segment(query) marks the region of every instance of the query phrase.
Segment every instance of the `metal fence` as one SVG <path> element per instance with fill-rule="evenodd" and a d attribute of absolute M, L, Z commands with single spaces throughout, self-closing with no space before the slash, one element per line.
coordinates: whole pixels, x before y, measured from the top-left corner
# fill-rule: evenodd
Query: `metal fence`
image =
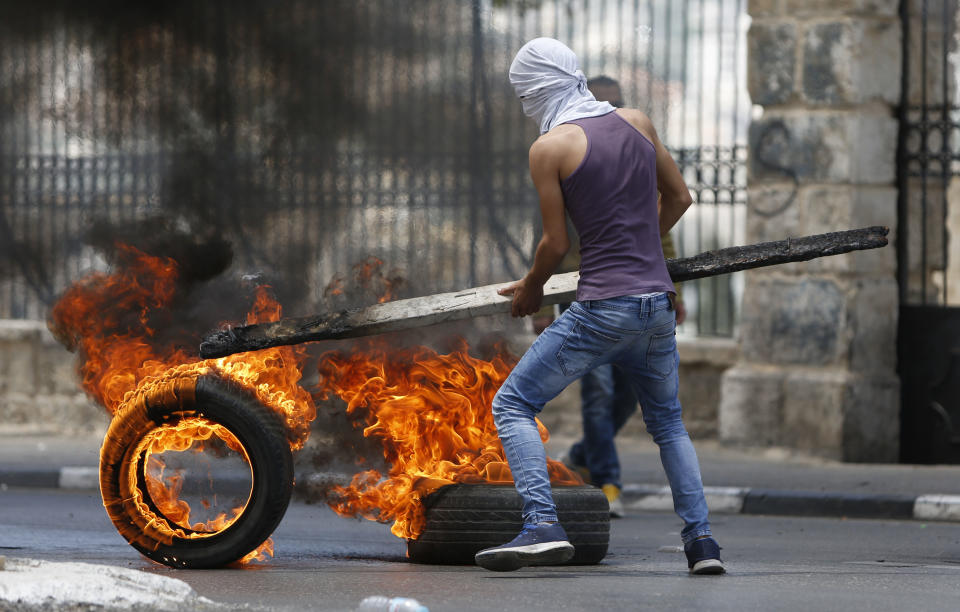
<path fill-rule="evenodd" d="M 330 279 L 350 274 L 353 264 L 374 254 L 407 279 L 407 294 L 450 290 L 520 277 L 530 261 L 539 226 L 536 198 L 528 176 L 525 152 L 537 133 L 510 90 L 505 73 L 515 52 L 528 38 L 557 36 L 577 52 L 587 76 L 607 75 L 620 81 L 628 105 L 648 111 L 677 160 L 697 202 L 675 231 L 680 256 L 742 242 L 746 176 L 745 8 L 743 0 L 421 0 L 309 2 L 304 0 L 178 1 L 118 10 L 112 1 L 37 0 L 29 5 L 0 3 L 0 302 L 0 318 L 43 318 L 58 292 L 83 274 L 106 266 L 98 247 L 108 238 L 130 241 L 161 231 L 227 239 L 234 245 L 233 273 L 263 273 L 293 304 L 317 306 Z M 684 294 L 693 314 L 687 333 L 730 336 L 736 320 L 738 277 L 689 282 Z"/>
<path fill-rule="evenodd" d="M 960 224 L 950 216 L 949 201 L 960 197 L 956 182 L 960 172 L 960 112 L 955 54 L 957 49 L 955 21 L 958 9 L 956 0 L 905 0 L 900 8 L 904 28 L 902 104 L 900 110 L 900 140 L 898 150 L 899 219 L 897 232 L 906 239 L 899 242 L 898 261 L 901 302 L 911 305 L 960 305 L 960 284 L 955 281 L 960 269 L 949 253 L 951 225 L 957 233 Z"/>
<path fill-rule="evenodd" d="M 960 91 L 957 76 L 957 30 L 958 4 L 956 0 L 903 0 L 900 7 L 903 30 L 903 73 L 898 154 L 898 213 L 897 244 L 900 303 L 898 323 L 898 370 L 901 386 L 901 461 L 925 463 L 960 463 L 960 334 L 960 221 Z"/>

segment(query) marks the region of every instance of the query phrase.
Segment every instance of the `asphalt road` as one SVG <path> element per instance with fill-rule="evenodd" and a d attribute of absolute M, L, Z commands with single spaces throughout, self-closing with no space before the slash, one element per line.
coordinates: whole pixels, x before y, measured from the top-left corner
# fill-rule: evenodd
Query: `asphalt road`
<path fill-rule="evenodd" d="M 390 534 L 387 525 L 337 517 L 326 508 L 294 503 L 275 535 L 276 559 L 246 570 L 175 571 L 154 564 L 139 556 L 113 529 L 96 493 L 12 488 L 0 492 L 0 555 L 59 561 L 83 561 L 138 569 L 185 580 L 200 594 L 228 606 L 296 610 L 352 610 L 363 597 L 373 594 L 414 597 L 433 611 L 582 610 L 897 610 L 954 610 L 960 598 L 960 524 L 725 515 L 714 516 L 714 527 L 730 572 L 721 577 L 690 577 L 680 551 L 677 518 L 667 513 L 640 513 L 613 522 L 610 554 L 600 566 L 564 568 L 528 568 L 512 573 L 491 573 L 479 568 L 418 565 L 405 561 L 405 544 Z"/>

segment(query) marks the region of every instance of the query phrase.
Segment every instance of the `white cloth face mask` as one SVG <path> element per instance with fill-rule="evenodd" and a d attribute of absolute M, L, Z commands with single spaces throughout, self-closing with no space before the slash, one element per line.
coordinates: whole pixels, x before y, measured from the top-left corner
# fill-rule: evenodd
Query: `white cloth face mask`
<path fill-rule="evenodd" d="M 509 72 L 510 81 L 523 106 L 524 113 L 539 123 L 541 135 L 554 127 L 570 120 L 603 115 L 616 110 L 608 102 L 598 102 L 587 87 L 585 77 L 579 69 L 576 55 L 566 45 L 552 38 L 536 38 L 526 43 L 518 52 L 511 65 Z"/>

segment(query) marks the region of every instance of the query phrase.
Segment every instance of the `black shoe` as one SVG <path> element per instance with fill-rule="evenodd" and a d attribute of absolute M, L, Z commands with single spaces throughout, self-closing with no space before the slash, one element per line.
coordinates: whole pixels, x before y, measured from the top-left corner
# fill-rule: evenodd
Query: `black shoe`
<path fill-rule="evenodd" d="M 716 541 L 711 537 L 706 537 L 695 540 L 686 544 L 684 548 L 688 563 L 689 570 L 691 574 L 700 575 L 721 574 L 725 572 L 725 568 L 719 554 L 720 548 Z"/>
<path fill-rule="evenodd" d="M 507 544 L 482 550 L 475 555 L 475 562 L 486 569 L 496 571 L 513 571 L 525 566 L 538 565 L 558 565 L 570 560 L 574 554 L 574 548 L 567 539 L 567 535 L 559 523 L 547 524 L 546 523 L 524 527 L 520 534 Z"/>

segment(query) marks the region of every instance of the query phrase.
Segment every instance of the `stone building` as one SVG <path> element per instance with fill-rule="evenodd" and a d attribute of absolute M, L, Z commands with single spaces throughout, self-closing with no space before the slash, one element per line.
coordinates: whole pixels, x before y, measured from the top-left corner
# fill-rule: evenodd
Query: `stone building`
<path fill-rule="evenodd" d="M 927 277 L 931 288 L 950 275 L 943 257 L 923 257 L 921 253 L 941 254 L 943 217 L 927 216 L 930 231 L 920 237 L 920 189 L 911 190 L 898 174 L 898 148 L 903 105 L 920 105 L 924 92 L 937 91 L 939 104 L 952 105 L 953 68 L 944 46 L 954 47 L 955 3 L 885 0 L 751 0 L 748 63 L 750 95 L 763 112 L 751 125 L 747 242 L 881 224 L 891 228 L 891 247 L 748 273 L 740 332 L 741 350 L 737 364 L 724 374 L 719 412 L 719 439 L 730 442 L 785 446 L 846 461 L 897 461 L 900 456 L 901 392 L 897 358 L 898 314 L 915 290 L 909 278 Z M 901 219 L 909 221 L 910 233 L 898 231 Z M 905 22 L 911 27 L 907 46 L 903 46 Z"/>
<path fill-rule="evenodd" d="M 780 446 L 845 461 L 943 460 L 950 452 L 919 455 L 905 446 L 956 448 L 960 435 L 960 408 L 941 398 L 951 395 L 949 380 L 960 379 L 960 342 L 960 268 L 960 217 L 960 183 L 954 180 L 954 149 L 960 147 L 960 115 L 956 105 L 957 0 L 748 0 L 750 22 L 746 52 L 748 90 L 755 109 L 749 131 L 749 172 L 744 244 L 872 225 L 889 226 L 891 245 L 886 248 L 747 272 L 736 339 L 694 338 L 681 341 L 682 398 L 692 435 L 735 445 Z M 28 422 L 35 414 L 55 423 L 57 405 L 87 405 L 66 379 L 65 366 L 42 325 L 15 321 L 0 336 L 0 422 Z M 572 433 L 578 431 L 576 400 L 547 424 Z M 94 408 L 83 421 L 99 428 L 106 422 Z M 638 418 L 626 428 L 625 435 L 645 435 Z M 666 11 L 667 3 L 650 2 Z"/>

